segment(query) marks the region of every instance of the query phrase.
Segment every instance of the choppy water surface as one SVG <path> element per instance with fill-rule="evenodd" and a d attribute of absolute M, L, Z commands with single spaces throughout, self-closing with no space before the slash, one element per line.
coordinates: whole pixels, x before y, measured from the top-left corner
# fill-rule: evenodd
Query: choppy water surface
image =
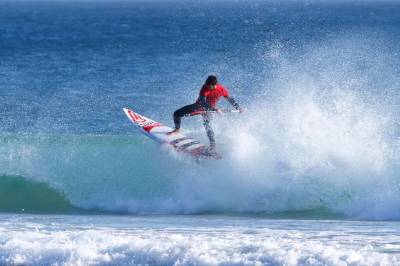
<path fill-rule="evenodd" d="M 259 218 L 248 218 L 217 216 L 146 216 L 138 217 L 116 216 L 62 216 L 0 215 L 0 263 L 32 265 L 48 265 L 56 263 L 70 265 L 144 265 L 191 265 L 195 264 L 206 265 L 385 265 L 396 265 L 400 263 L 400 234 L 398 222 L 376 222 L 296 220 L 267 220 Z"/>

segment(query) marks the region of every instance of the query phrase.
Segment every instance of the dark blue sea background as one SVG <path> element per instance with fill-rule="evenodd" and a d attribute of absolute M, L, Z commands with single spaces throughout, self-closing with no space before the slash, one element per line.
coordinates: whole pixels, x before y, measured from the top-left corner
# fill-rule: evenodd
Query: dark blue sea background
<path fill-rule="evenodd" d="M 383 96 L 398 100 L 399 48 L 400 6 L 398 2 L 382 2 L 288 1 L 41 1 L 0 1 L 0 128 L 2 132 L 16 133 L 25 132 L 125 134 L 132 129 L 121 115 L 121 107 L 128 106 L 151 117 L 171 123 L 171 113 L 180 106 L 193 102 L 207 75 L 215 73 L 242 105 L 251 108 L 262 95 L 270 101 L 277 101 L 270 94 L 277 91 L 289 91 L 288 87 L 275 84 L 288 79 L 301 79 L 304 73 L 311 76 L 321 90 L 329 87 L 333 78 L 344 89 L 349 89 L 349 83 L 355 80 L 364 84 L 350 88 L 377 97 Z M 332 72 L 329 79 L 320 73 Z M 289 64 L 292 68 L 281 72 Z"/>

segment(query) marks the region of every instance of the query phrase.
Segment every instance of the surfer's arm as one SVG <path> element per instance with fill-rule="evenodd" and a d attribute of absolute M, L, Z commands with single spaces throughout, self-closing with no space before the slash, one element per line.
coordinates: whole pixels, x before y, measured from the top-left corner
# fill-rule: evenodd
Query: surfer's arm
<path fill-rule="evenodd" d="M 228 96 L 224 98 L 226 98 L 226 99 L 235 109 L 240 111 L 241 109 L 239 105 L 235 100 L 233 97 Z"/>
<path fill-rule="evenodd" d="M 206 110 L 209 111 L 217 111 L 217 109 L 212 107 L 207 103 L 206 96 L 200 95 L 199 100 L 201 101 L 199 101 L 201 106 Z"/>

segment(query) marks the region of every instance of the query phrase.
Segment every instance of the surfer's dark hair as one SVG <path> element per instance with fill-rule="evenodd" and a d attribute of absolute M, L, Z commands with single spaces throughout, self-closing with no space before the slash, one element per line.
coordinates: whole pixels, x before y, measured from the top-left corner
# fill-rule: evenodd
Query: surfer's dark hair
<path fill-rule="evenodd" d="M 216 85 L 218 81 L 217 82 L 217 77 L 213 75 L 211 75 L 207 77 L 205 84 L 208 85 Z"/>

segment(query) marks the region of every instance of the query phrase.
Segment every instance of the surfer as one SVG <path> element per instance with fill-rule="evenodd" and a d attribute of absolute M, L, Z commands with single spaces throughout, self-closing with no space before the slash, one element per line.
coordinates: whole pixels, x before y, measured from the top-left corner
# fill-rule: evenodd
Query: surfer
<path fill-rule="evenodd" d="M 243 112 L 243 110 L 239 105 L 233 98 L 229 96 L 228 90 L 220 84 L 219 84 L 216 76 L 210 75 L 206 80 L 200 91 L 199 96 L 195 103 L 185 106 L 175 111 L 173 115 L 175 129 L 168 134 L 174 134 L 180 132 L 181 118 L 184 116 L 196 114 L 196 112 L 202 113 L 203 120 L 203 124 L 206 130 L 207 135 L 210 143 L 209 152 L 215 152 L 216 145 L 213 130 L 210 124 L 211 120 L 211 116 L 210 111 L 219 113 L 223 112 L 218 108 L 216 107 L 217 103 L 221 97 L 224 97 L 234 108 L 240 112 Z"/>

